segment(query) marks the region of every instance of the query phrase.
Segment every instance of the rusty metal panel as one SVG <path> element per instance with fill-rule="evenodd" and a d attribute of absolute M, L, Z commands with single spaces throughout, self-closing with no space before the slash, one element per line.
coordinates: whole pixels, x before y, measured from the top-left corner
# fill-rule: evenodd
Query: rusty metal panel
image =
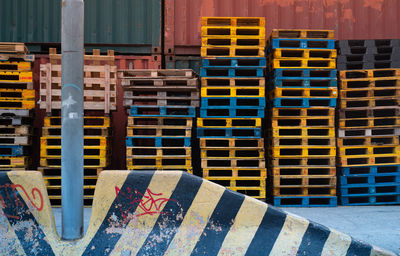
<path fill-rule="evenodd" d="M 266 17 L 267 36 L 274 28 L 321 29 L 333 29 L 337 39 L 367 39 L 400 38 L 400 25 L 398 21 L 400 16 L 400 1 L 396 0 L 195 0 L 165 0 L 164 16 L 165 28 L 164 32 L 165 54 L 188 55 L 199 55 L 200 39 L 200 21 L 203 16 L 235 16 Z"/>

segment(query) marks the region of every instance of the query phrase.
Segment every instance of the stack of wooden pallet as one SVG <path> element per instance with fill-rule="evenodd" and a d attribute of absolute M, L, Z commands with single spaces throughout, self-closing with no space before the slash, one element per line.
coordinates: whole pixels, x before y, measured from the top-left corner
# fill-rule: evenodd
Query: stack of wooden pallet
<path fill-rule="evenodd" d="M 280 30 L 273 30 L 267 42 L 268 63 L 269 71 L 268 79 L 269 99 L 269 118 L 267 130 L 269 161 L 269 168 L 273 201 L 276 206 L 337 206 L 336 187 L 336 168 L 335 121 L 335 110 L 337 94 L 337 82 L 335 66 L 336 54 L 333 31 L 325 30 Z"/>
<path fill-rule="evenodd" d="M 28 169 L 31 161 L 31 153 L 33 114 L 33 110 L 35 107 L 35 91 L 33 90 L 32 75 L 32 62 L 34 59 L 33 55 L 27 54 L 27 49 L 23 43 L 0 43 L 0 170 L 20 169 L 23 170 Z"/>
<path fill-rule="evenodd" d="M 264 150 L 264 141 L 262 137 L 262 121 L 265 109 L 265 83 L 264 72 L 266 65 L 266 61 L 264 53 L 265 41 L 265 19 L 248 17 L 202 17 L 202 37 L 201 100 L 200 116 L 197 123 L 197 135 L 200 140 L 201 162 L 203 178 L 258 199 L 266 199 L 266 174 Z"/>
<path fill-rule="evenodd" d="M 336 41 L 336 47 L 338 51 L 337 68 L 338 70 L 371 69 L 400 68 L 400 39 L 373 39 L 369 40 L 340 40 Z"/>
<path fill-rule="evenodd" d="M 193 120 L 196 115 L 196 109 L 199 105 L 199 99 L 198 76 L 191 70 L 121 70 L 119 75 L 124 92 L 124 104 L 128 109 L 128 121 L 126 142 L 127 168 L 131 170 L 166 170 L 170 169 L 177 170 L 183 170 L 192 173 L 192 152 L 191 141 Z"/>
<path fill-rule="evenodd" d="M 113 51 L 109 51 L 107 55 L 100 55 L 100 51 L 94 50 L 92 55 L 85 55 L 84 76 L 84 166 L 84 205 L 91 205 L 98 174 L 109 165 L 110 161 L 111 147 L 111 121 L 109 115 L 111 111 L 116 109 L 116 92 L 117 88 L 116 67 L 114 63 L 114 56 Z M 40 170 L 43 174 L 48 191 L 50 200 L 53 206 L 61 206 L 61 117 L 60 113 L 61 105 L 61 55 L 56 53 L 55 49 L 50 49 L 50 63 L 42 64 L 40 68 L 40 107 L 46 110 L 47 116 L 44 120 L 44 126 L 42 130 L 40 158 Z"/>
<path fill-rule="evenodd" d="M 340 197 L 343 205 L 367 205 L 400 204 L 400 147 L 399 143 L 400 127 L 400 69 L 368 69 L 366 70 L 340 70 L 340 88 L 338 137 L 337 142 L 338 147 L 339 163 L 341 167 L 340 186 Z"/>

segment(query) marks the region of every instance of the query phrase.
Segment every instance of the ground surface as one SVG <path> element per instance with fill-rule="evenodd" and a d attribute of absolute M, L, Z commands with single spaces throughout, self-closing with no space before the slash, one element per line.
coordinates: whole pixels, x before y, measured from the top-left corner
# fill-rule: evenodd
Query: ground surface
<path fill-rule="evenodd" d="M 366 207 L 348 207 L 326 208 L 283 208 L 284 210 L 306 218 L 348 234 L 354 237 L 365 241 L 385 249 L 390 250 L 400 255 L 400 206 L 368 206 Z M 61 233 L 61 208 L 54 208 L 54 212 L 56 225 L 60 235 Z M 91 212 L 91 208 L 85 208 L 84 212 L 85 216 L 84 218 L 85 232 L 88 226 Z"/>

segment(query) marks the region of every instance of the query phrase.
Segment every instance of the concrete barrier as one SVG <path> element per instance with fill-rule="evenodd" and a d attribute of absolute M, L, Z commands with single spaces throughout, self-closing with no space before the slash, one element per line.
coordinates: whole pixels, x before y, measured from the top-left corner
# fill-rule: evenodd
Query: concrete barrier
<path fill-rule="evenodd" d="M 0 255 L 11 255 L 190 255 L 361 255 L 395 255 L 354 239 L 349 236 L 294 215 L 288 214 L 257 200 L 226 189 L 213 183 L 183 172 L 153 172 L 103 171 L 100 176 L 97 185 L 89 226 L 84 238 L 74 242 L 61 241 L 56 234 L 53 217 L 40 173 L 30 172 L 16 172 L 0 173 L 1 189 L 0 193 L 2 206 L 0 232 Z"/>

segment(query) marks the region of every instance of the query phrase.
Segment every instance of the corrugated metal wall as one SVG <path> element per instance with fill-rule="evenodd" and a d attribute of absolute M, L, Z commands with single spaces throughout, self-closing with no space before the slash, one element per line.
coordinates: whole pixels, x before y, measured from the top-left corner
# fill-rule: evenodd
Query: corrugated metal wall
<path fill-rule="evenodd" d="M 267 34 L 269 34 L 272 28 L 286 28 L 331 29 L 335 30 L 337 39 L 368 39 L 391 38 L 400 38 L 400 26 L 399 22 L 400 12 L 400 1 L 396 0 L 195 0 L 165 0 L 165 30 L 164 34 L 166 54 L 199 54 L 200 38 L 200 17 L 205 16 L 243 16 L 266 17 Z"/>
<path fill-rule="evenodd" d="M 107 46 L 111 44 L 116 51 L 134 54 L 144 54 L 161 53 L 162 16 L 166 17 L 163 37 L 165 41 L 164 54 L 184 54 L 188 55 L 199 54 L 200 38 L 200 17 L 205 16 L 260 16 L 266 18 L 267 35 L 272 28 L 301 28 L 334 29 L 338 39 L 400 38 L 400 26 L 398 21 L 400 16 L 400 1 L 396 0 L 112 0 L 85 0 L 85 43 L 90 44 L 101 44 Z M 15 41 L 29 43 L 60 43 L 60 32 L 61 0 L 0 0 L 0 41 Z"/>
<path fill-rule="evenodd" d="M 161 5 L 161 0 L 85 0 L 85 43 L 90 44 L 111 44 L 124 45 L 126 48 L 117 48 L 123 51 L 138 54 L 143 54 L 160 53 L 161 49 L 161 26 L 162 22 Z M 61 0 L 0 0 L 0 41 L 22 42 L 29 43 L 60 43 Z"/>

